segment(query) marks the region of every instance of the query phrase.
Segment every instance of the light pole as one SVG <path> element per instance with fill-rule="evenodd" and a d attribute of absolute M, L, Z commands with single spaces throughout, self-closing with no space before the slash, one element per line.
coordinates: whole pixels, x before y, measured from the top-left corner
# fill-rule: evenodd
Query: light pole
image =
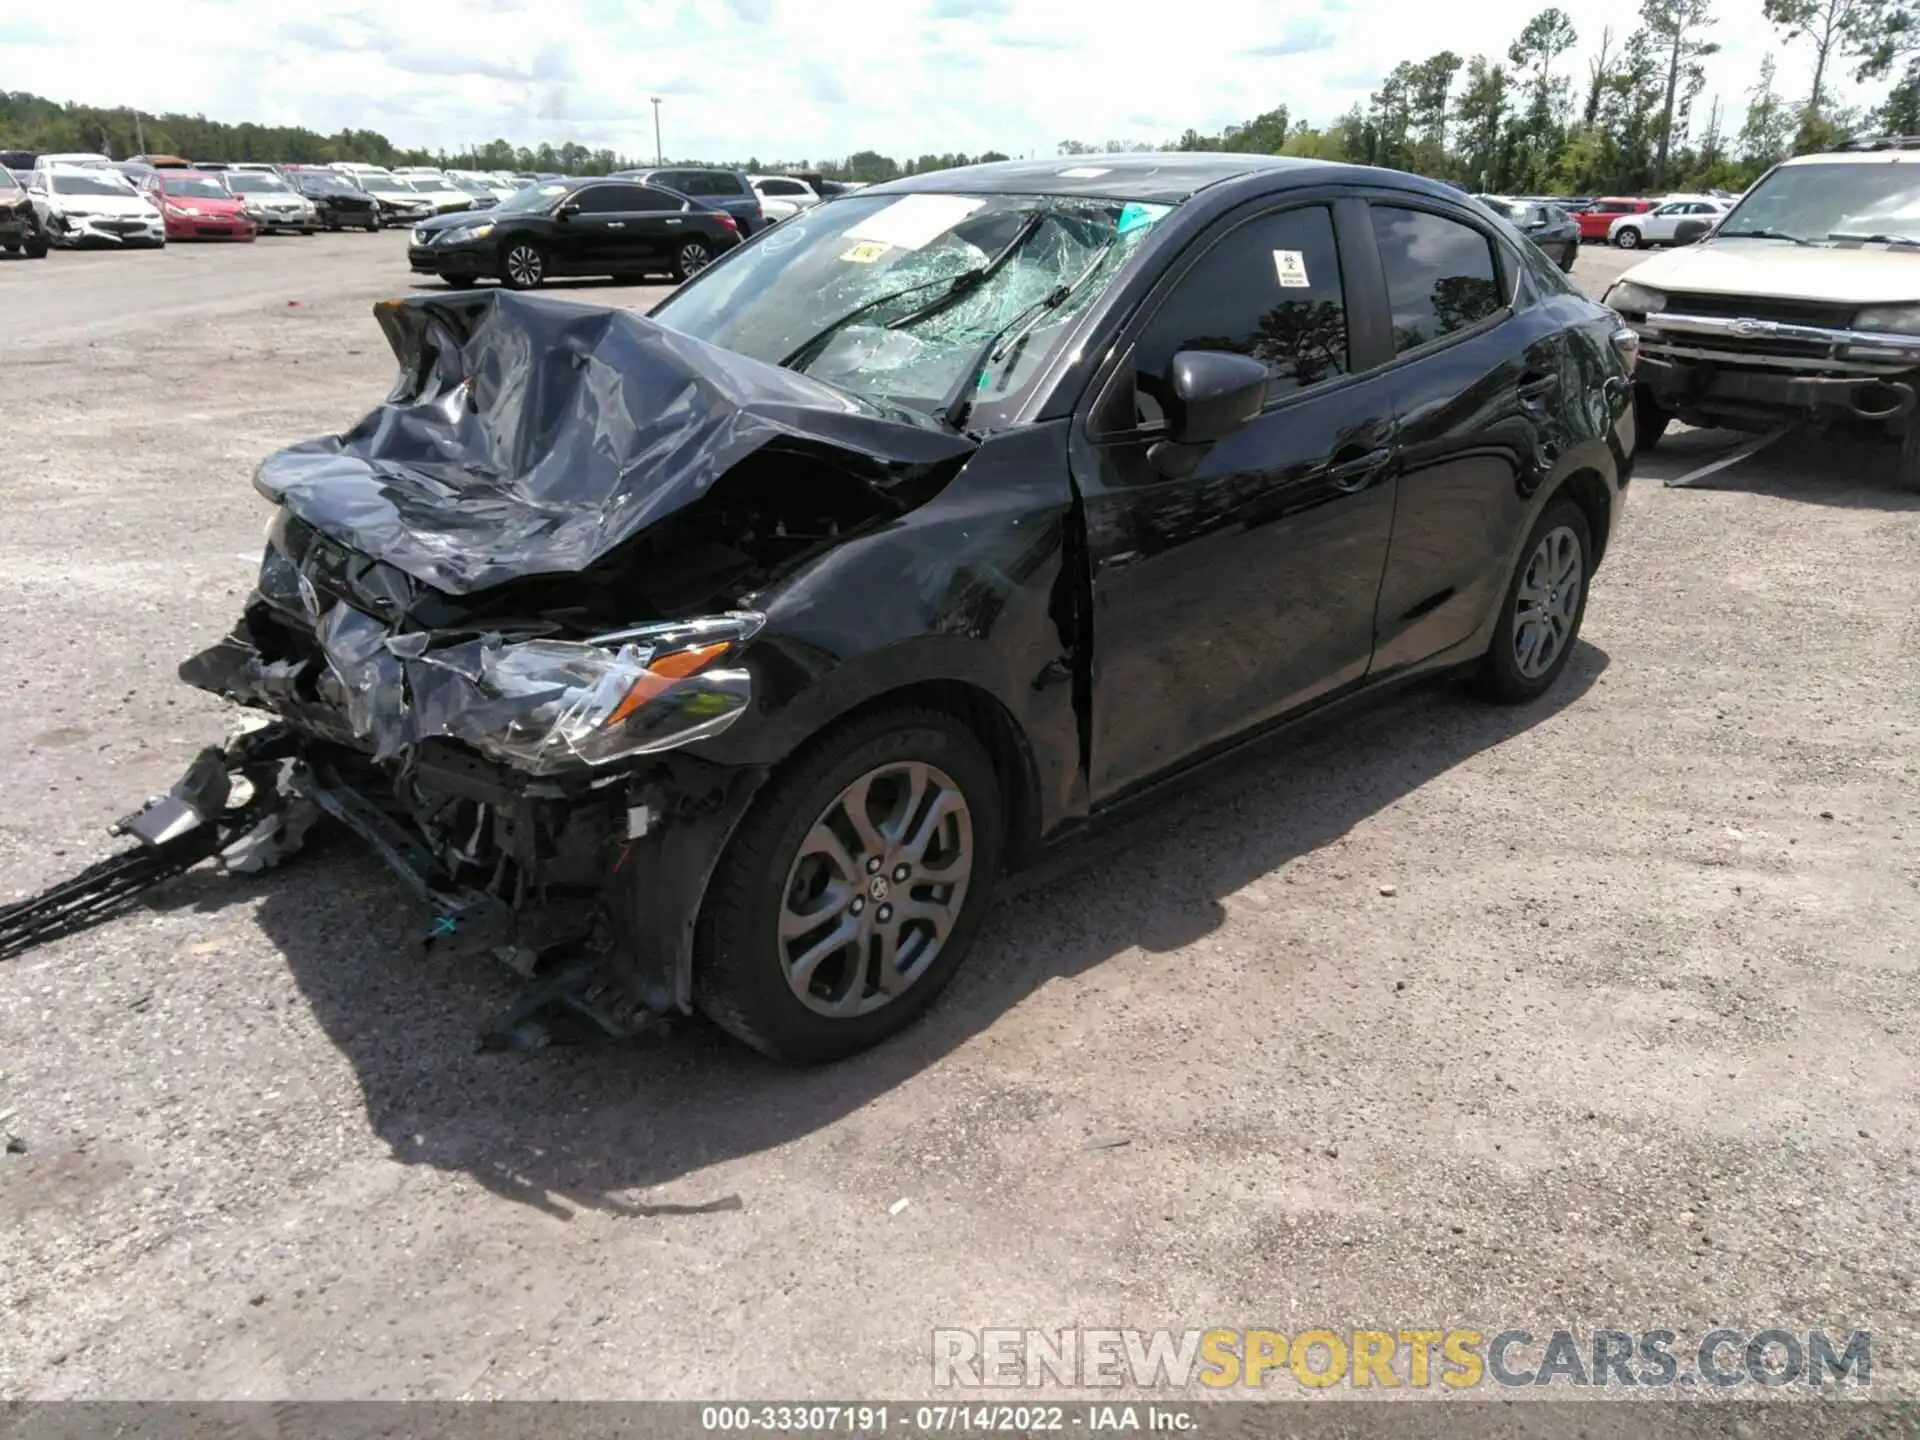
<path fill-rule="evenodd" d="M 654 115 L 654 124 L 656 135 L 656 165 L 665 164 L 661 142 L 660 117 L 661 96 L 650 97 Z"/>

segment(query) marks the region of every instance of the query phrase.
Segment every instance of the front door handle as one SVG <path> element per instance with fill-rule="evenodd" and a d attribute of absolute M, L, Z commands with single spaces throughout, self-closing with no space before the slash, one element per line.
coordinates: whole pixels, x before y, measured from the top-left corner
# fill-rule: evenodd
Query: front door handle
<path fill-rule="evenodd" d="M 666 223 L 669 225 L 679 225 L 685 222 L 678 218 L 669 218 Z"/>
<path fill-rule="evenodd" d="M 624 228 L 624 222 L 611 221 L 607 223 L 607 228 L 611 229 Z"/>
<path fill-rule="evenodd" d="M 1364 489 L 1392 462 L 1393 450 L 1386 448 L 1377 448 L 1331 464 L 1325 472 L 1327 478 L 1337 490 L 1353 494 Z"/>

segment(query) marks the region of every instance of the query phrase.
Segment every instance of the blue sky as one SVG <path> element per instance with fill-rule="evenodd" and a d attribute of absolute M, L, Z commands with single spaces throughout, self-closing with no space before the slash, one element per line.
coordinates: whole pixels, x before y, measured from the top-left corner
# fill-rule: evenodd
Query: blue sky
<path fill-rule="evenodd" d="M 528 0 L 415 0 L 377 7 L 362 0 L 215 0 L 102 0 L 0 17 L 0 87 L 63 99 L 202 112 L 220 120 L 377 128 L 400 144 L 453 147 L 499 137 L 518 143 L 574 140 L 641 156 L 653 148 L 651 96 L 659 95 L 668 156 L 813 160 L 868 147 L 899 156 L 946 150 L 1050 153 L 1060 139 L 1164 141 L 1190 125 L 1208 131 L 1284 102 L 1296 116 L 1325 122 L 1368 93 L 1391 64 L 1444 48 L 1499 56 L 1540 0 L 1485 0 L 1467 7 L 1420 0 L 1336 0 L 1288 7 L 1261 0 L 1202 0 L 1187 7 L 1106 0 Z M 1720 92 L 1733 130 L 1771 32 L 1759 19 L 1759 0 L 1720 0 L 1722 54 L 1711 62 L 1709 93 Z M 1634 20 L 1628 6 L 1567 5 L 1583 35 L 1564 67 L 1581 76 L 1604 19 L 1623 32 Z M 1805 86 L 1805 55 L 1784 52 L 1781 81 L 1787 90 Z"/>

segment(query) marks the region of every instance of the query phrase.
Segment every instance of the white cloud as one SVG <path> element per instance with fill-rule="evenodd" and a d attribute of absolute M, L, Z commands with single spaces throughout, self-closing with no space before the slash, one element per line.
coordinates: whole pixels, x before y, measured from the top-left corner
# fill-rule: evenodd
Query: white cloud
<path fill-rule="evenodd" d="M 1420 0 L 1325 0 L 1320 8 L 1279 9 L 1268 0 L 1212 0 L 1179 9 L 1117 6 L 1102 0 L 628 0 L 412 0 L 404 6 L 376 6 L 373 0 L 306 0 L 296 11 L 279 0 L 100 0 L 92 6 L 38 6 L 32 20 L 0 19 L 0 88 L 86 102 L 205 113 L 216 120 L 376 128 L 399 144 L 454 148 L 500 136 L 516 143 L 575 140 L 642 156 L 654 147 L 650 96 L 659 95 L 668 154 L 709 158 L 822 158 L 868 147 L 899 156 L 950 150 L 1050 154 L 1060 139 L 1164 141 L 1191 126 L 1208 132 L 1284 103 L 1294 115 L 1325 123 L 1365 95 L 1393 63 L 1443 50 L 1499 56 L 1541 0 L 1492 0 L 1466 7 Z M 1715 93 L 1736 129 L 1761 55 L 1778 41 L 1746 0 L 1724 0 L 1700 118 Z M 1633 17 L 1571 7 L 1583 44 L 1560 64 L 1580 84 L 1603 22 L 1615 25 L 1617 44 Z M 1805 84 L 1805 54 L 1785 51 L 1780 82 L 1789 93 Z"/>

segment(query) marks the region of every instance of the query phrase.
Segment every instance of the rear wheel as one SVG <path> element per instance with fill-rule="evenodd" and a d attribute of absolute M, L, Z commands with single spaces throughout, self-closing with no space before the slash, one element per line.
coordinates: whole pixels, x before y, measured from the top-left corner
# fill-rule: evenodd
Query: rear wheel
<path fill-rule="evenodd" d="M 713 260 L 712 248 L 705 240 L 698 238 L 689 238 L 681 244 L 676 254 L 675 276 L 683 282 L 707 267 Z"/>
<path fill-rule="evenodd" d="M 546 278 L 546 258 L 538 246 L 526 240 L 509 241 L 502 249 L 500 267 L 502 281 L 509 289 L 523 290 L 537 288 Z"/>
<path fill-rule="evenodd" d="M 463 290 L 474 287 L 475 281 L 474 277 L 462 275 L 446 275 L 441 277 L 444 283 L 450 288 Z"/>
<path fill-rule="evenodd" d="M 1898 488 L 1905 492 L 1920 494 L 1920 425 L 1914 425 L 1902 435 L 1898 455 L 1896 481 Z"/>
<path fill-rule="evenodd" d="M 962 961 L 980 925 L 1000 859 L 1002 802 L 993 766 L 971 731 L 941 711 L 903 709 L 866 716 L 823 740 L 769 784 L 739 828 L 713 878 L 696 935 L 695 992 L 701 1010 L 729 1034 L 770 1055 L 796 1061 L 824 1061 L 865 1049 L 910 1023 L 930 1005 Z"/>
<path fill-rule="evenodd" d="M 1674 417 L 1672 413 L 1660 404 L 1650 389 L 1643 385 L 1635 385 L 1633 392 L 1636 435 L 1636 453 L 1649 452 L 1656 446 Z"/>
<path fill-rule="evenodd" d="M 20 243 L 16 242 L 6 242 L 0 245 L 0 250 L 10 255 L 19 253 L 21 249 Z"/>
<path fill-rule="evenodd" d="M 1631 250 L 1639 248 L 1641 244 L 1641 235 L 1638 229 L 1633 227 L 1623 227 L 1613 236 L 1613 243 L 1620 248 Z"/>
<path fill-rule="evenodd" d="M 1571 655 L 1584 614 L 1593 545 L 1585 511 L 1568 499 L 1551 503 L 1529 537 L 1508 589 L 1490 646 L 1477 679 L 1483 694 L 1501 703 L 1523 703 L 1541 696 L 1555 683 Z"/>

